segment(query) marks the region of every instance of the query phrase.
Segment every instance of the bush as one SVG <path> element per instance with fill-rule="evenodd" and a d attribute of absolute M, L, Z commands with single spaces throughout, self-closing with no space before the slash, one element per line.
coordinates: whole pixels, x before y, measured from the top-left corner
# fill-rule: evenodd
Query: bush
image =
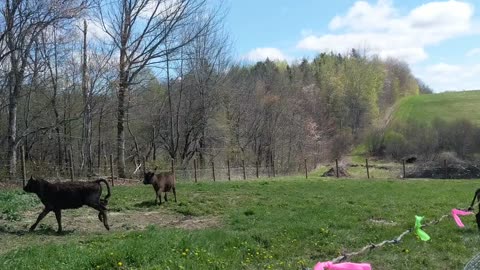
<path fill-rule="evenodd" d="M 376 156 L 383 156 L 385 153 L 384 134 L 385 130 L 383 129 L 377 128 L 373 130 L 367 135 L 366 144 L 367 149 L 370 154 Z"/>
<path fill-rule="evenodd" d="M 331 146 L 332 147 L 330 152 L 332 153 L 332 157 L 335 158 L 339 158 L 348 153 L 353 143 L 353 136 L 351 130 L 345 129 L 340 131 L 339 131 L 337 135 L 333 138 Z"/>
<path fill-rule="evenodd" d="M 385 149 L 385 153 L 393 158 L 398 160 L 403 158 L 404 157 L 409 154 L 409 146 L 407 141 L 403 135 L 397 132 L 393 131 L 389 131 L 385 136 L 384 142 L 386 147 Z"/>

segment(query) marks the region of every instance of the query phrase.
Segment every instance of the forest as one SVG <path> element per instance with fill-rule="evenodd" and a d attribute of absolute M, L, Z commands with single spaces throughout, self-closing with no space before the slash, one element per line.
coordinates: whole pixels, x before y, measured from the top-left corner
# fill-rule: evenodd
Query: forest
<path fill-rule="evenodd" d="M 431 89 L 412 74 L 408 64 L 397 59 L 385 59 L 354 48 L 344 54 L 322 53 L 313 58 L 286 62 L 266 60 L 258 63 L 245 62 L 232 54 L 232 44 L 223 23 L 226 10 L 221 4 L 214 6 L 207 0 L 155 1 L 142 0 L 102 1 L 73 0 L 69 1 L 49 0 L 32 1 L 8 0 L 0 2 L 0 119 L 4 124 L 0 126 L 1 150 L 4 154 L 0 162 L 3 176 L 16 179 L 20 173 L 19 162 L 23 157 L 29 166 L 46 175 L 65 174 L 69 163 L 73 160 L 79 175 L 90 176 L 100 173 L 111 154 L 119 177 L 129 177 L 142 166 L 155 164 L 167 170 L 172 159 L 178 168 L 188 168 L 194 158 L 202 168 L 213 162 L 229 160 L 234 166 L 244 160 L 250 164 L 266 166 L 274 162 L 279 172 L 296 171 L 305 158 L 314 164 L 340 157 L 350 151 L 353 145 L 364 140 L 371 130 L 387 125 L 394 104 L 403 97 L 431 93 Z"/>

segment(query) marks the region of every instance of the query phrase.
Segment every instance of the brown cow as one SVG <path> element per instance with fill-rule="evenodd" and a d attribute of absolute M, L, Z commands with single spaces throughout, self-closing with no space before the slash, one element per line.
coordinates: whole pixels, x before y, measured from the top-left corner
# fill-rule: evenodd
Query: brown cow
<path fill-rule="evenodd" d="M 170 172 L 163 172 L 155 174 L 156 169 L 152 172 L 144 172 L 144 178 L 143 182 L 146 186 L 148 184 L 152 184 L 155 191 L 155 203 L 157 204 L 159 198 L 159 204 L 162 204 L 161 193 L 163 192 L 165 193 L 164 198 L 167 203 L 167 192 L 172 191 L 174 196 L 175 202 L 177 202 L 176 196 L 175 181 L 175 174 Z"/>
<path fill-rule="evenodd" d="M 76 181 L 72 182 L 56 183 L 50 183 L 42 179 L 34 179 L 31 177 L 24 189 L 25 192 L 34 193 L 38 196 L 45 207 L 43 211 L 39 215 L 36 222 L 30 227 L 30 231 L 33 231 L 41 220 L 50 212 L 54 211 L 58 224 L 58 232 L 62 232 L 61 217 L 61 209 L 74 209 L 79 208 L 85 205 L 89 206 L 99 211 L 98 218 L 104 225 L 107 230 L 109 230 L 109 226 L 107 222 L 106 205 L 111 194 L 110 192 L 110 188 L 106 180 L 102 179 L 89 182 L 80 182 Z M 102 191 L 101 182 L 105 183 L 107 188 L 107 194 L 104 199 L 100 199 Z"/>

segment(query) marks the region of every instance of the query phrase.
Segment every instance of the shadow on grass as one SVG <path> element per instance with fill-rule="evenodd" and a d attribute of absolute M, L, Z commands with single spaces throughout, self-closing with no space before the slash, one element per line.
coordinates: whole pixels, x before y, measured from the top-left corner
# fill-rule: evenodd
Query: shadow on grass
<path fill-rule="evenodd" d="M 3 234 L 7 234 L 21 236 L 29 234 L 34 235 L 47 235 L 58 236 L 69 235 L 74 233 L 74 230 L 63 230 L 63 231 L 59 233 L 55 230 L 51 228 L 47 227 L 48 228 L 39 228 L 32 232 L 27 229 L 23 230 L 16 229 L 12 229 L 0 226 L 0 235 Z"/>

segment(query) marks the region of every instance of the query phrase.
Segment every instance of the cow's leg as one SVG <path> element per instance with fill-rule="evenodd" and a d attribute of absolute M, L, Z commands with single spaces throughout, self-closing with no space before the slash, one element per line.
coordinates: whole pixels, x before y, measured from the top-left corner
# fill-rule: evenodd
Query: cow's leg
<path fill-rule="evenodd" d="M 99 211 L 99 212 L 98 216 L 100 221 L 103 222 L 104 225 L 107 230 L 109 230 L 110 229 L 108 223 L 107 215 L 106 212 L 107 210 L 105 206 L 99 203 L 95 204 L 91 204 L 87 205 L 89 206 Z"/>
<path fill-rule="evenodd" d="M 168 202 L 167 196 L 167 192 L 165 192 L 164 195 L 165 202 Z"/>
<path fill-rule="evenodd" d="M 103 217 L 103 223 L 106 229 L 109 230 L 110 230 L 110 228 L 108 224 L 108 222 L 106 210 L 101 210 L 100 213 L 102 213 Z"/>
<path fill-rule="evenodd" d="M 58 225 L 58 229 L 57 232 L 60 233 L 62 232 L 61 217 L 61 211 L 59 208 L 58 210 L 54 210 L 55 215 L 57 220 Z"/>
<path fill-rule="evenodd" d="M 174 195 L 174 199 L 176 203 L 177 201 L 176 194 L 176 190 L 174 186 L 172 189 Z"/>
<path fill-rule="evenodd" d="M 39 215 L 36 222 L 31 226 L 29 230 L 32 231 L 34 230 L 39 223 L 51 210 L 47 208 L 45 208 Z"/>
<path fill-rule="evenodd" d="M 159 201 L 158 202 L 159 206 L 160 205 L 162 204 L 162 200 L 161 191 L 160 190 L 156 192 L 158 193 L 156 194 Z"/>

